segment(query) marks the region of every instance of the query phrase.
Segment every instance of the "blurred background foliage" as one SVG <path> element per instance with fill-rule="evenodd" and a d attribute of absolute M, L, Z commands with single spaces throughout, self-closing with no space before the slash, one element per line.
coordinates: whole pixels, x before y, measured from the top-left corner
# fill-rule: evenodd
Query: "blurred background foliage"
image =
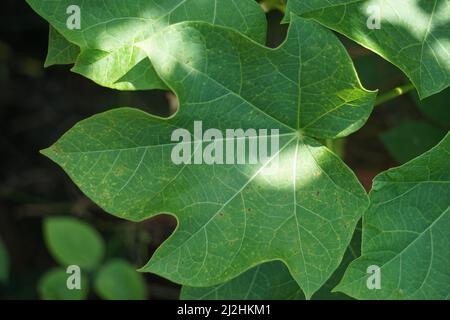
<path fill-rule="evenodd" d="M 162 91 L 120 92 L 100 87 L 89 80 L 70 72 L 68 65 L 44 69 L 48 36 L 48 25 L 22 1 L 2 0 L 0 6 L 0 148 L 1 152 L 0 191 L 0 299 L 47 299 L 70 298 L 111 299 L 121 298 L 176 299 L 179 295 L 179 286 L 151 274 L 139 274 L 129 271 L 144 265 L 157 247 L 168 237 L 175 227 L 175 220 L 165 214 L 140 223 L 129 223 L 106 214 L 83 195 L 63 172 L 47 159 L 39 154 L 40 149 L 47 147 L 78 121 L 95 114 L 118 106 L 132 106 L 160 116 L 168 116 L 176 110 L 176 101 L 172 94 Z M 368 191 L 374 176 L 382 171 L 405 162 L 434 146 L 450 128 L 449 89 L 440 94 L 420 102 L 414 92 L 376 107 L 373 114 L 364 128 L 340 143 L 344 160 L 357 174 Z M 66 295 L 74 293 L 61 292 L 59 284 L 68 277 L 63 266 L 70 261 L 60 256 L 50 240 L 49 222 L 62 216 L 70 216 L 72 223 L 85 225 L 99 242 L 101 256 L 89 272 L 83 291 L 74 297 Z M 398 69 L 369 51 L 340 36 L 353 59 L 364 87 L 385 92 L 408 81 Z M 269 25 L 268 45 L 275 48 L 285 37 L 287 26 L 279 24 L 283 14 L 276 10 L 268 13 Z M 61 238 L 56 231 L 56 247 L 63 245 L 69 236 Z M 280 2 L 276 0 L 273 5 L 266 4 L 265 8 L 279 8 Z M 83 243 L 75 239 L 70 245 Z M 116 281 L 110 282 L 112 275 L 116 275 Z"/>

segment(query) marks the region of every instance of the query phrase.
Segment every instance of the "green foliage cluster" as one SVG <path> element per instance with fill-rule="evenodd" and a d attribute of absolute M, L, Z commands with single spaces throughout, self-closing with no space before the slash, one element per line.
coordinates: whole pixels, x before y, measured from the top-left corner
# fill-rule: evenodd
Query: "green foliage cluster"
<path fill-rule="evenodd" d="M 132 265 L 123 259 L 112 259 L 103 263 L 105 244 L 99 233 L 93 227 L 86 223 L 70 217 L 54 217 L 45 219 L 44 226 L 44 235 L 48 249 L 55 260 L 59 263 L 60 267 L 49 270 L 41 278 L 38 285 L 38 291 L 42 299 L 51 300 L 80 300 L 88 298 L 90 285 L 89 280 L 93 279 L 93 286 L 97 295 L 102 299 L 113 300 L 141 300 L 147 297 L 147 289 L 142 274 L 138 273 Z M 80 274 L 81 288 L 69 288 L 67 282 L 74 273 L 70 272 L 69 266 L 76 266 L 80 268 Z"/>
<path fill-rule="evenodd" d="M 62 167 L 81 190 L 108 213 L 127 220 L 140 221 L 167 211 L 178 220 L 177 230 L 156 252 L 142 271 L 154 273 L 183 285 L 182 298 L 248 298 L 281 299 L 308 298 L 407 299 L 450 299 L 450 287 L 450 137 L 448 130 L 448 104 L 444 107 L 433 99 L 450 84 L 449 0 L 414 1 L 408 0 L 288 0 L 286 9 L 280 2 L 277 7 L 286 10 L 284 22 L 290 24 L 287 39 L 276 49 L 264 46 L 267 22 L 261 8 L 254 0 L 119 0 L 113 1 L 27 0 L 31 7 L 51 24 L 49 50 L 46 65 L 73 64 L 72 70 L 106 87 L 122 90 L 167 89 L 176 94 L 181 106 L 173 117 L 162 119 L 132 108 L 120 108 L 96 115 L 77 124 L 43 153 Z M 410 122 L 383 135 L 382 139 L 402 166 L 381 173 L 376 178 L 368 196 L 351 169 L 330 149 L 327 142 L 348 136 L 361 128 L 370 116 L 374 106 L 387 98 L 362 87 L 349 54 L 333 31 L 355 41 L 401 69 L 420 96 L 419 108 L 434 124 Z M 171 132 L 177 128 L 191 129 L 197 119 L 207 128 L 273 128 L 279 131 L 281 170 L 274 176 L 264 174 L 272 159 L 263 164 L 175 165 L 171 160 Z M 67 235 L 68 225 L 48 233 L 48 239 L 59 237 L 61 242 L 48 244 L 56 259 L 65 265 L 75 257 L 91 269 L 101 260 L 102 250 L 95 236 L 78 253 L 71 248 L 76 242 Z M 119 282 L 134 284 L 131 274 L 116 275 L 124 268 L 120 262 L 106 265 L 97 280 L 98 293 L 105 298 L 117 297 L 114 292 L 132 292 L 114 287 Z M 81 9 L 81 29 L 66 28 L 67 8 L 76 3 Z M 367 267 L 377 265 L 382 275 L 382 288 L 372 290 L 367 287 Z M 368 29 L 367 22 L 371 5 L 381 11 L 381 29 Z M 410 145 L 398 146 L 410 130 L 418 132 L 414 152 L 410 152 Z M 62 276 L 54 275 L 45 281 L 49 286 Z M 361 234 L 355 231 L 361 218 Z"/>

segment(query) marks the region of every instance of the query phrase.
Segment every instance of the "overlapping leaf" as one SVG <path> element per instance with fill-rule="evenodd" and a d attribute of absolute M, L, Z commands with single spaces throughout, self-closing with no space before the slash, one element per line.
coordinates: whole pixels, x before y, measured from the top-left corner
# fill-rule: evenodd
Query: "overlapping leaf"
<path fill-rule="evenodd" d="M 182 288 L 181 299 L 192 300 L 292 300 L 302 298 L 303 294 L 298 285 L 292 277 L 284 264 L 278 261 L 274 261 L 259 265 L 228 282 L 212 287 L 203 288 L 185 287 Z"/>
<path fill-rule="evenodd" d="M 450 0 L 444 0 L 307 0 L 288 0 L 288 7 L 289 11 L 305 17 L 311 18 L 326 26 L 339 32 L 377 53 L 397 66 L 409 77 L 416 87 L 421 97 L 424 98 L 439 92 L 450 85 L 450 43 L 448 35 L 450 34 Z M 381 29 L 369 29 L 367 24 L 368 20 L 377 15 L 378 9 L 381 14 Z"/>
<path fill-rule="evenodd" d="M 450 234 L 450 134 L 447 134 L 443 141 L 430 151 L 400 167 L 389 170 L 376 177 L 373 189 L 370 194 L 371 205 L 363 218 L 363 237 L 362 256 L 350 265 L 342 281 L 336 289 L 358 299 L 450 299 Z M 367 281 L 370 274 L 365 271 L 372 265 L 380 267 L 381 283 L 380 289 L 368 290 Z"/>
<path fill-rule="evenodd" d="M 84 1 L 78 0 L 27 0 L 34 10 L 48 21 L 56 31 L 50 34 L 50 51 L 47 64 L 60 64 L 64 61 L 69 63 L 77 46 L 81 51 L 72 70 L 104 86 L 125 90 L 138 90 L 158 88 L 166 89 L 143 52 L 133 45 L 151 36 L 157 32 L 172 24 L 184 21 L 203 21 L 236 29 L 261 43 L 265 43 L 266 33 L 266 22 L 264 13 L 256 2 L 252 0 L 118 0 L 111 1 L 95 0 Z M 72 30 L 67 27 L 67 8 L 76 4 L 80 7 L 81 28 Z"/>
<path fill-rule="evenodd" d="M 357 222 L 368 203 L 366 194 L 350 169 L 335 155 L 313 138 L 334 138 L 348 135 L 362 126 L 371 112 L 376 93 L 366 91 L 361 87 L 350 59 L 343 47 L 332 33 L 315 23 L 294 17 L 286 42 L 276 49 L 268 49 L 232 30 L 203 23 L 182 23 L 171 26 L 140 45 L 148 54 L 159 75 L 178 96 L 181 106 L 175 117 L 164 120 L 134 109 L 122 108 L 98 115 L 79 123 L 44 153 L 63 167 L 79 187 L 92 199 L 110 213 L 131 220 L 143 220 L 162 212 L 172 213 L 178 220 L 178 229 L 157 251 L 143 271 L 153 272 L 178 283 L 194 286 L 211 286 L 228 280 L 265 261 L 282 260 L 308 298 L 324 284 L 339 264 L 349 243 Z M 258 164 L 175 165 L 171 160 L 172 147 L 171 134 L 176 128 L 185 128 L 192 133 L 195 120 L 202 120 L 203 129 L 278 129 L 280 147 L 278 153 L 280 165 L 275 171 L 271 165 L 275 157 Z M 210 146 L 211 141 L 193 141 L 194 148 Z M 226 142 L 217 137 L 215 143 Z"/>
<path fill-rule="evenodd" d="M 260 265 L 229 281 L 219 285 L 205 288 L 183 287 L 180 298 L 190 300 L 281 300 L 304 299 L 304 294 L 290 274 L 287 268 L 280 261 L 274 261 Z M 341 293 L 331 292 L 334 287 L 338 284 L 350 262 L 357 258 L 360 254 L 361 240 L 361 230 L 359 226 L 356 231 L 354 236 L 340 265 L 331 277 L 321 289 L 313 295 L 312 299 L 348 299 L 348 296 Z"/>
<path fill-rule="evenodd" d="M 45 67 L 49 67 L 55 65 L 60 65 L 71 64 L 75 63 L 76 59 L 81 51 L 78 47 L 67 40 L 61 35 L 54 28 L 50 26 L 49 31 L 49 43 L 47 57 L 45 63 Z"/>

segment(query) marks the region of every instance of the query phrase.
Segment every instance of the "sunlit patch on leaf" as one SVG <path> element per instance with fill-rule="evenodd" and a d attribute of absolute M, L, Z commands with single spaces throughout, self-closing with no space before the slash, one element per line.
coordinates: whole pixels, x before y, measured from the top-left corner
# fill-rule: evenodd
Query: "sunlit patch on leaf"
<path fill-rule="evenodd" d="M 309 1 L 299 0 L 288 0 L 288 11 L 312 19 L 326 26 L 341 33 L 380 55 L 400 68 L 412 81 L 422 99 L 437 93 L 448 87 L 450 83 L 450 49 L 448 37 L 450 22 L 450 0 L 431 0 L 427 1 L 413 0 L 397 0 L 393 1 L 377 0 L 313 0 Z M 380 29 L 369 29 L 367 25 L 368 15 L 367 7 L 378 7 L 380 12 L 381 25 Z"/>

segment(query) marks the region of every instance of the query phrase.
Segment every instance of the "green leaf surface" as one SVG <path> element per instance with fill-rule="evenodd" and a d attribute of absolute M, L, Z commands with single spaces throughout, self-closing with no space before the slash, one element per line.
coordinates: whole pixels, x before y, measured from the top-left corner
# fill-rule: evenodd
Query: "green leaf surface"
<path fill-rule="evenodd" d="M 450 134 L 447 135 L 440 144 L 426 153 L 400 167 L 389 170 L 375 177 L 373 189 L 370 194 L 371 205 L 363 218 L 363 232 L 362 255 L 350 265 L 342 281 L 335 290 L 343 292 L 357 299 L 447 299 L 450 292 L 450 251 L 448 250 L 450 241 Z M 379 266 L 381 274 L 380 289 L 368 289 L 367 282 L 369 275 L 366 269 L 372 265 Z"/>
<path fill-rule="evenodd" d="M 189 287 L 183 286 L 180 299 L 185 300 L 293 300 L 303 297 L 303 293 L 295 281 L 290 274 L 288 268 L 281 262 L 277 261 L 273 261 L 256 266 L 241 275 L 229 281 L 214 287 L 202 288 Z"/>
<path fill-rule="evenodd" d="M 352 261 L 353 261 L 361 255 L 361 247 L 362 237 L 361 220 L 360 220 L 353 235 L 353 237 L 339 266 L 336 270 L 324 285 L 313 295 L 312 299 L 317 300 L 347 300 L 352 299 L 347 295 L 340 292 L 334 292 L 333 290 L 343 277 L 345 272 Z"/>
<path fill-rule="evenodd" d="M 166 89 L 165 85 L 160 79 L 144 54 L 135 44 L 148 38 L 172 24 L 184 21 L 201 21 L 236 29 L 260 43 L 264 43 L 266 39 L 266 19 L 263 11 L 255 1 L 251 0 L 118 0 L 111 1 L 95 0 L 86 1 L 75 0 L 27 0 L 31 7 L 46 20 L 68 41 L 79 47 L 81 51 L 72 70 L 104 86 L 122 90 Z M 68 17 L 67 8 L 72 5 L 78 5 L 80 9 L 81 23 L 81 29 L 68 29 L 67 24 Z M 51 52 L 56 50 L 68 42 L 51 40 Z M 53 60 L 55 54 L 51 53 Z"/>
<path fill-rule="evenodd" d="M 313 19 L 326 26 L 341 33 L 380 55 L 397 66 L 406 74 L 417 89 L 421 98 L 425 98 L 441 91 L 450 85 L 450 42 L 448 36 L 450 32 L 450 0 L 444 0 L 330 0 L 288 0 L 288 11 L 306 17 Z M 368 29 L 367 22 L 371 15 L 369 7 L 378 7 L 381 14 L 381 29 Z"/>
<path fill-rule="evenodd" d="M 205 288 L 183 287 L 181 293 L 180 299 L 189 300 L 279 300 L 304 299 L 304 294 L 290 274 L 287 268 L 280 261 L 273 261 L 258 266 L 231 280 L 231 281 L 212 287 Z M 313 295 L 312 299 L 328 300 L 331 299 L 348 299 L 348 296 L 340 293 L 332 293 L 331 291 L 341 279 L 350 262 L 357 258 L 360 254 L 361 240 L 361 229 L 357 228 L 354 236 L 340 265 L 323 287 Z"/>
<path fill-rule="evenodd" d="M 66 40 L 62 35 L 51 26 L 49 28 L 49 40 L 48 51 L 46 59 L 44 66 L 49 67 L 55 65 L 62 65 L 71 64 L 75 63 L 76 59 L 80 52 L 80 49 L 75 45 Z"/>
<path fill-rule="evenodd" d="M 66 217 L 47 218 L 44 223 L 44 234 L 47 246 L 52 255 L 60 264 L 65 266 L 72 265 L 78 265 L 80 268 L 89 270 L 95 268 L 102 260 L 104 253 L 104 245 L 103 240 L 97 231 L 88 224 L 73 218 Z"/>
<path fill-rule="evenodd" d="M 425 122 L 417 121 L 405 121 L 399 125 L 385 132 L 381 133 L 380 137 L 383 143 L 386 147 L 391 155 L 398 163 L 402 164 L 420 155 L 433 147 L 440 142 L 445 135 L 447 131 L 438 127 L 432 125 Z"/>
<path fill-rule="evenodd" d="M 9 256 L 6 247 L 1 239 L 0 240 L 0 283 L 6 283 L 9 277 Z"/>
<path fill-rule="evenodd" d="M 142 275 L 131 265 L 126 261 L 117 259 L 108 262 L 103 266 L 101 267 L 96 276 L 95 283 L 95 288 L 97 293 L 102 299 L 109 300 L 144 300 L 147 294 L 147 290 L 145 281 Z"/>
<path fill-rule="evenodd" d="M 39 281 L 38 286 L 38 291 L 41 299 L 46 300 L 83 300 L 87 298 L 89 291 L 88 283 L 87 278 L 82 276 L 81 281 L 81 287 L 78 291 L 78 289 L 69 290 L 67 287 L 67 280 L 70 275 L 66 273 L 65 269 L 59 268 L 48 271 L 48 272 L 43 275 Z"/>
<path fill-rule="evenodd" d="M 183 23 L 174 25 L 141 46 L 146 48 L 159 74 L 179 98 L 181 106 L 176 116 L 164 120 L 134 109 L 118 109 L 95 116 L 76 125 L 54 145 L 43 153 L 61 165 L 83 192 L 110 213 L 134 221 L 146 219 L 162 212 L 172 213 L 178 220 L 177 230 L 156 252 L 150 262 L 141 270 L 155 273 L 179 283 L 192 286 L 212 286 L 226 281 L 263 262 L 274 260 L 283 260 L 308 298 L 323 285 L 338 266 L 350 241 L 356 224 L 368 204 L 367 195 L 353 173 L 338 157 L 312 137 L 333 138 L 348 135 L 362 126 L 371 112 L 376 94 L 361 87 L 350 59 L 338 39 L 329 31 L 315 23 L 295 18 L 291 24 L 287 41 L 277 49 L 268 49 L 232 30 L 203 23 Z M 274 171 L 271 165 L 276 155 L 258 164 L 236 164 L 210 165 L 176 165 L 171 160 L 171 153 L 175 143 L 170 139 L 174 129 L 183 128 L 193 132 L 193 122 L 200 119 L 204 128 L 278 129 L 280 166 Z M 167 54 L 166 47 L 184 48 Z M 200 148 L 200 142 L 194 141 L 194 148 Z M 211 144 L 204 140 L 202 147 Z"/>
<path fill-rule="evenodd" d="M 246 107 L 256 115 L 269 118 L 271 125 L 266 128 L 279 128 L 284 132 L 295 132 L 318 138 L 337 138 L 346 136 L 360 128 L 366 121 L 372 110 L 376 92 L 367 91 L 361 85 L 351 60 L 342 45 L 332 33 L 311 22 L 295 18 L 289 30 L 288 39 L 277 49 L 266 48 L 233 31 L 200 23 L 181 23 L 166 29 L 149 40 L 138 44 L 146 51 L 160 75 L 177 95 L 181 104 L 197 108 L 196 119 L 203 119 L 201 111 L 217 105 L 226 105 Z M 333 64 L 328 63 L 333 58 Z M 255 119 L 257 126 L 259 120 Z"/>

